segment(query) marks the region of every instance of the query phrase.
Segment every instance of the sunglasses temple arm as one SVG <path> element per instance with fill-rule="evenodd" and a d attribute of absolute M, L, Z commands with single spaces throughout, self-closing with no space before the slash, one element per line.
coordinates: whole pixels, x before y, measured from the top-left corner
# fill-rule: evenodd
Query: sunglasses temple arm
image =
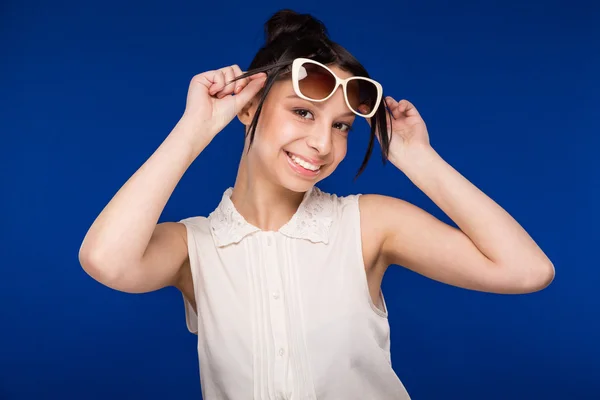
<path fill-rule="evenodd" d="M 245 72 L 241 75 L 227 82 L 226 84 L 229 84 L 241 79 L 247 78 L 253 75 L 275 69 L 285 67 L 290 65 L 292 63 L 289 61 L 285 61 L 277 63 L 268 65 L 268 66 L 258 68 L 248 71 Z"/>

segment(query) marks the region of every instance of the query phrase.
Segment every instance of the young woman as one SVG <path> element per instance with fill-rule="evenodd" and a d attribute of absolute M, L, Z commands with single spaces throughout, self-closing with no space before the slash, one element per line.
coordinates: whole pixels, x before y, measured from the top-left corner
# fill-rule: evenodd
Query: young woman
<path fill-rule="evenodd" d="M 382 96 L 382 88 L 350 53 L 329 39 L 322 23 L 312 17 L 281 10 L 266 23 L 267 39 L 245 74 L 235 65 L 199 74 L 190 83 L 185 111 L 177 125 L 156 151 L 122 187 L 90 227 L 80 250 L 81 265 L 90 276 L 111 288 L 136 294 L 173 285 L 183 293 L 188 329 L 197 334 L 203 399 L 409 399 L 408 393 L 391 367 L 388 316 L 380 285 L 388 265 L 398 264 L 437 281 L 469 289 L 498 293 L 526 293 L 543 289 L 554 279 L 553 263 L 510 215 L 444 161 L 429 144 L 427 127 L 412 103 Z M 371 142 L 359 174 L 367 163 L 375 139 L 379 140 L 385 158 L 403 172 L 457 224 L 457 230 L 404 200 L 378 195 L 338 196 L 320 191 L 315 185 L 331 174 L 346 155 L 348 135 L 355 118 L 366 118 L 371 125 Z M 183 174 L 217 134 L 236 116 L 246 127 L 245 147 L 234 186 L 226 190 L 220 203 L 210 215 L 157 224 L 160 214 Z"/>

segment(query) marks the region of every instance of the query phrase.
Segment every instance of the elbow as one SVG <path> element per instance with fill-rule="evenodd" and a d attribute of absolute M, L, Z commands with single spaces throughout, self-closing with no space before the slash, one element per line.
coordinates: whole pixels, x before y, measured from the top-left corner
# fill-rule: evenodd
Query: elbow
<path fill-rule="evenodd" d="M 106 264 L 102 261 L 102 257 L 98 255 L 98 253 L 85 248 L 81 248 L 78 254 L 78 260 L 80 265 L 85 272 L 92 278 L 97 281 L 104 284 L 112 274 L 107 268 L 102 266 Z"/>
<path fill-rule="evenodd" d="M 540 291 L 548 287 L 553 281 L 555 277 L 555 269 L 553 264 L 549 261 L 541 264 L 534 267 L 529 268 L 529 278 L 524 280 L 526 284 L 525 284 L 523 288 L 523 293 L 531 293 Z"/>
<path fill-rule="evenodd" d="M 111 262 L 104 256 L 97 251 L 92 251 L 82 247 L 79 252 L 78 257 L 80 265 L 87 275 L 96 281 L 104 285 L 112 288 L 116 286 L 116 284 L 121 278 L 122 273 L 119 268 L 116 267 L 116 264 Z"/>
<path fill-rule="evenodd" d="M 128 261 L 109 256 L 97 251 L 79 251 L 79 263 L 86 274 L 99 283 L 114 290 L 126 293 L 143 293 L 147 292 L 146 285 L 142 284 L 141 274 L 140 272 L 144 270 L 139 263 Z"/>
<path fill-rule="evenodd" d="M 552 262 L 548 261 L 548 262 L 543 269 L 543 281 L 540 290 L 545 288 L 549 286 L 554 280 L 555 276 L 555 268 Z"/>

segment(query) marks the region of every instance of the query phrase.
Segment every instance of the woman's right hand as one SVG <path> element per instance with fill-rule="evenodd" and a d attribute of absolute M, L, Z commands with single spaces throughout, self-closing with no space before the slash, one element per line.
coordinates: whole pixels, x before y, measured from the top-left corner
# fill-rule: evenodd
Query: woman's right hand
<path fill-rule="evenodd" d="M 221 69 L 204 72 L 193 77 L 189 86 L 184 117 L 189 120 L 201 130 L 212 137 L 219 133 L 263 87 L 266 80 L 266 73 L 261 73 L 227 84 L 235 78 L 243 74 L 238 65 L 232 65 Z"/>

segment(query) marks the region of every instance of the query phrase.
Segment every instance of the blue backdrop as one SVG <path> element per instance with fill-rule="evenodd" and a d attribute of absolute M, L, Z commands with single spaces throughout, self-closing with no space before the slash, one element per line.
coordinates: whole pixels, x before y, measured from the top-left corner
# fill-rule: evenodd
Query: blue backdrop
<path fill-rule="evenodd" d="M 0 301 L 0 399 L 165 399 L 200 398 L 196 338 L 186 330 L 182 297 L 174 288 L 143 295 L 131 295 L 110 290 L 89 278 L 78 264 L 78 248 L 90 224 L 119 188 L 151 154 L 171 130 L 183 111 L 189 79 L 195 74 L 234 63 L 246 68 L 262 41 L 262 23 L 282 6 L 313 13 L 326 23 L 333 37 L 357 56 L 391 96 L 412 100 L 428 124 L 432 145 L 452 165 L 512 214 L 544 249 L 556 266 L 556 279 L 548 289 L 531 295 L 505 296 L 471 292 L 437 283 L 395 266 L 388 271 L 383 286 L 391 314 L 393 366 L 414 399 L 600 399 L 600 360 L 598 235 L 599 169 L 597 159 L 598 135 L 599 7 L 591 2 L 451 2 L 328 2 L 309 0 L 302 2 L 125 2 L 111 0 L 100 2 L 2 2 L 1 13 L 0 114 L 2 205 Z M 208 213 L 216 206 L 224 189 L 233 184 L 243 141 L 242 125 L 236 120 L 219 135 L 184 176 L 161 217 L 162 222 Z M 451 221 L 400 172 L 391 165 L 383 166 L 377 151 L 363 176 L 352 182 L 365 150 L 367 123 L 357 126 L 350 140 L 348 157 L 321 188 L 338 193 L 382 193 L 407 199 L 447 222 Z"/>

